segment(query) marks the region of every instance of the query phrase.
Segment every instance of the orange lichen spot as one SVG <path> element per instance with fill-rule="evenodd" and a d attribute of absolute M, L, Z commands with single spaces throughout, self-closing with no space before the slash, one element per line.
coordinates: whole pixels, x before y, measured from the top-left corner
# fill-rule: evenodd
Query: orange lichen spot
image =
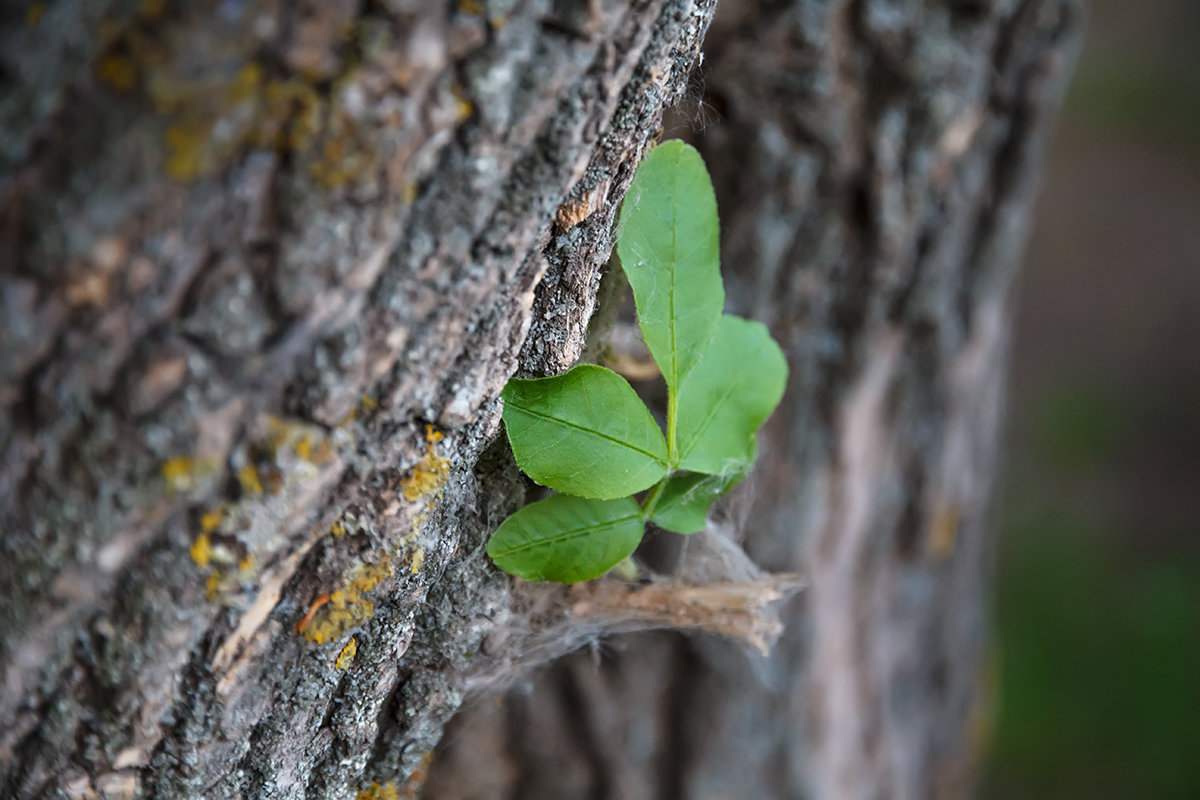
<path fill-rule="evenodd" d="M 330 595 L 326 593 L 318 596 L 313 602 L 302 618 L 297 623 L 294 630 L 298 633 L 303 632 L 321 607 L 330 601 Z"/>
<path fill-rule="evenodd" d="M 118 53 L 111 53 L 102 57 L 97 64 L 97 75 L 102 82 L 119 91 L 124 92 L 131 91 L 136 84 L 138 76 L 138 69 L 136 61 L 130 56 Z"/>
<path fill-rule="evenodd" d="M 311 461 L 316 464 L 326 464 L 333 460 L 334 455 L 333 446 L 331 442 L 327 437 L 319 441 L 313 454 Z"/>
<path fill-rule="evenodd" d="M 347 531 L 345 524 L 342 519 L 337 519 L 329 529 L 329 533 L 336 538 L 339 538 L 345 535 Z"/>
<path fill-rule="evenodd" d="M 578 225 L 592 213 L 588 203 L 584 200 L 568 200 L 560 206 L 556 214 L 556 221 L 562 230 L 567 231 Z"/>
<path fill-rule="evenodd" d="M 213 550 L 211 541 L 207 531 L 196 537 L 190 549 L 190 553 L 193 560 L 199 567 L 208 567 L 212 559 Z"/>
<path fill-rule="evenodd" d="M 411 502 L 440 490 L 449 476 L 449 460 L 441 456 L 437 451 L 436 446 L 445 436 L 427 424 L 426 429 L 426 438 L 427 448 L 425 456 L 414 467 L 411 474 L 401 482 L 401 491 L 406 500 Z"/>
<path fill-rule="evenodd" d="M 252 554 L 248 554 L 241 559 L 240 559 L 237 566 L 240 574 L 244 576 L 250 573 L 256 565 L 256 559 Z"/>
<path fill-rule="evenodd" d="M 215 530 L 223 520 L 225 515 L 225 510 L 222 506 L 202 514 L 200 522 L 201 524 L 201 529 L 204 534 L 208 534 Z"/>
<path fill-rule="evenodd" d="M 282 491 L 285 483 L 285 479 L 282 471 L 277 468 L 271 468 L 261 473 L 260 483 L 264 488 L 265 492 L 271 495 L 275 495 Z"/>
<path fill-rule="evenodd" d="M 352 662 L 357 652 L 356 638 L 352 637 L 339 653 L 335 661 L 335 668 L 339 670 L 346 670 Z"/>
<path fill-rule="evenodd" d="M 356 796 L 356 800 L 399 800 L 399 793 L 392 781 L 382 785 L 373 781 L 370 786 L 363 789 L 359 790 Z"/>
<path fill-rule="evenodd" d="M 339 638 L 349 630 L 371 618 L 374 612 L 374 604 L 364 596 L 393 574 L 390 561 L 381 557 L 381 561 L 364 563 L 355 568 L 345 586 L 331 594 L 327 602 L 310 611 L 313 615 L 298 631 L 311 641 L 322 644 Z"/>
<path fill-rule="evenodd" d="M 238 469 L 237 473 L 237 477 L 243 492 L 248 495 L 261 495 L 264 491 L 256 467 L 252 465 L 247 465 Z"/>
<path fill-rule="evenodd" d="M 419 794 L 428 776 L 429 769 L 433 761 L 434 755 L 434 750 L 429 750 L 421 759 L 419 763 L 403 786 L 404 797 L 417 797 Z"/>
<path fill-rule="evenodd" d="M 177 491 L 187 491 L 194 488 L 197 481 L 215 471 L 219 462 L 212 458 L 199 458 L 191 456 L 178 456 L 167 460 L 161 468 L 161 473 L 170 490 Z"/>

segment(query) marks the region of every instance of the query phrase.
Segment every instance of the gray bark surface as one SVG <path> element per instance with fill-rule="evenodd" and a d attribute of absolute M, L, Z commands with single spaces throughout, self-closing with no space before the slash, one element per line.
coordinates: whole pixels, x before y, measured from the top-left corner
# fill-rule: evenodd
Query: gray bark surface
<path fill-rule="evenodd" d="M 60 3 L 0 16 L 0 550 L 0 796 L 18 798 L 370 797 L 409 792 L 427 771 L 429 797 L 917 797 L 959 793 L 966 777 L 965 733 L 977 684 L 986 582 L 985 502 L 995 459 L 1009 289 L 1032 194 L 1032 177 L 1079 27 L 1073 0 L 732 4 L 710 37 L 704 71 L 723 120 L 697 136 L 718 185 L 730 310 L 767 321 L 790 355 L 790 393 L 765 434 L 760 467 L 717 531 L 688 540 L 677 576 L 633 585 L 609 579 L 570 589 L 517 584 L 495 570 L 481 550 L 490 530 L 523 501 L 525 486 L 500 438 L 497 395 L 510 374 L 556 374 L 581 354 L 620 199 L 666 108 L 684 98 L 715 8 L 710 0 L 224 4 Z M 766 662 L 712 638 L 638 633 L 611 640 L 612 654 L 570 656 L 497 705 L 494 695 L 541 664 L 615 632 L 670 626 L 732 633 L 760 646 L 779 632 L 767 609 L 792 591 L 801 568 L 811 588 L 786 607 L 787 633 Z M 473 698 L 430 765 L 428 756 L 466 697 Z M 721 532 L 743 538 L 752 563 Z"/>

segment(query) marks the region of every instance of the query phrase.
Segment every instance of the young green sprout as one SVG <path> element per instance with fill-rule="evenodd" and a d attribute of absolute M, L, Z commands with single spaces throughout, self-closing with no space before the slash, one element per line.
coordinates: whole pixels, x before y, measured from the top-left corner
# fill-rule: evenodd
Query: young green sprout
<path fill-rule="evenodd" d="M 656 146 L 639 167 L 622 207 L 617 251 L 633 291 L 641 333 L 667 384 L 666 435 L 624 377 L 597 365 L 579 365 L 562 375 L 541 379 L 513 379 L 505 386 L 503 419 L 517 463 L 529 477 L 559 493 L 523 507 L 502 523 L 489 540 L 487 553 L 500 568 L 520 578 L 570 583 L 597 578 L 631 555 L 641 541 L 647 521 L 684 535 L 704 529 L 709 506 L 748 473 L 756 456 L 756 433 L 781 400 L 788 372 L 784 355 L 762 324 L 723 314 L 724 292 L 719 267 L 718 217 L 714 192 L 702 158 L 695 149 L 677 140 Z"/>

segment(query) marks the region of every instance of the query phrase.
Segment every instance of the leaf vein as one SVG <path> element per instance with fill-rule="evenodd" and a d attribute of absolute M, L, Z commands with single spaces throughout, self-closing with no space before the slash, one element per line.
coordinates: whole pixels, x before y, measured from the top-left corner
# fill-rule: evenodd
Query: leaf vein
<path fill-rule="evenodd" d="M 611 442 L 617 445 L 642 454 L 659 463 L 664 463 L 660 457 L 650 452 L 630 443 L 614 437 L 601 431 L 586 427 L 568 420 L 538 411 L 511 401 L 511 405 L 522 412 L 543 420 L 561 423 L 566 426 Z"/>

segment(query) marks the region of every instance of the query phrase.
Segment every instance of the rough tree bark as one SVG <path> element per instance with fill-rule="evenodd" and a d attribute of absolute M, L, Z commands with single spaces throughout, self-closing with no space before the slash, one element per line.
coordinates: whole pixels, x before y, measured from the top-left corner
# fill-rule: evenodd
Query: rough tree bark
<path fill-rule="evenodd" d="M 502 704 L 471 702 L 429 768 L 430 797 L 916 797 L 960 794 L 967 776 L 986 587 L 984 506 L 994 465 L 1009 292 L 1042 145 L 1081 23 L 1075 0 L 777 2 L 723 6 L 702 68 L 720 120 L 696 136 L 714 171 L 723 213 L 723 255 L 732 310 L 767 321 L 790 353 L 790 394 L 768 430 L 757 475 L 710 533 L 687 541 L 673 576 L 631 586 L 609 579 L 571 590 L 520 585 L 495 572 L 481 551 L 488 532 L 523 500 L 524 484 L 497 438 L 499 390 L 509 375 L 558 373 L 578 359 L 612 241 L 614 211 L 665 110 L 686 95 L 715 6 L 710 0 L 315 3 L 174 4 L 64 1 L 0 16 L 0 406 L 0 543 L 0 793 L 5 797 L 371 797 L 404 788 L 463 700 L 528 677 L 530 668 L 612 632 L 674 625 L 735 633 L 760 644 L 778 633 L 764 609 L 795 587 L 783 574 L 803 568 L 811 587 L 786 609 L 787 631 L 768 661 L 753 661 L 720 639 L 643 633 L 614 640 L 615 654 L 566 658 Z"/>

